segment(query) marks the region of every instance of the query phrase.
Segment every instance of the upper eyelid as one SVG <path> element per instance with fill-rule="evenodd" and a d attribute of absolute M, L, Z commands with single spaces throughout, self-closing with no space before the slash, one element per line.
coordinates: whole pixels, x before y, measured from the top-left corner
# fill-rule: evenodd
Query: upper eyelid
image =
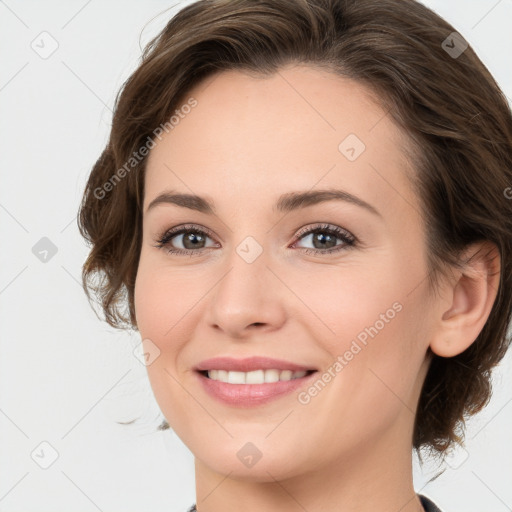
<path fill-rule="evenodd" d="M 157 238 L 161 239 L 168 236 L 177 236 L 178 234 L 182 234 L 187 231 L 197 231 L 202 232 L 212 238 L 216 238 L 215 237 L 212 231 L 205 227 L 193 224 L 184 224 L 165 230 L 162 235 Z"/>
<path fill-rule="evenodd" d="M 355 239 L 356 237 L 349 231 L 341 226 L 337 226 L 332 224 L 323 222 L 319 222 L 319 223 L 307 225 L 301 228 L 297 231 L 295 236 L 298 238 L 305 234 L 310 234 L 315 231 L 329 231 L 333 232 L 339 236 L 344 235 Z"/>
<path fill-rule="evenodd" d="M 303 234 L 308 236 L 317 230 L 333 231 L 336 236 L 340 237 L 345 236 L 357 243 L 358 239 L 352 233 L 343 227 L 325 222 L 318 222 L 316 223 L 312 223 L 302 227 L 294 233 L 294 237 L 295 239 L 293 243 L 296 243 L 303 238 Z M 205 227 L 197 224 L 183 224 L 171 228 L 167 230 L 160 236 L 158 236 L 158 242 L 167 238 L 166 244 L 173 238 L 182 234 L 187 231 L 195 231 L 202 232 L 212 239 L 216 239 L 212 231 Z"/>

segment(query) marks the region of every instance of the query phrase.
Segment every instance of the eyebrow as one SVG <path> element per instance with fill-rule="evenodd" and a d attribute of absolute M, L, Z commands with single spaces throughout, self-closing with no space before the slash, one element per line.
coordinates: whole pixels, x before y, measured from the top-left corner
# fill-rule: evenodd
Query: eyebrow
<path fill-rule="evenodd" d="M 337 200 L 353 204 L 365 209 L 375 215 L 382 217 L 381 213 L 373 206 L 360 198 L 343 190 L 333 189 L 324 189 L 324 190 L 289 192 L 280 196 L 273 208 L 276 212 L 286 213 L 303 208 L 328 201 Z M 182 207 L 198 211 L 209 215 L 216 214 L 215 206 L 212 202 L 198 195 L 177 193 L 171 190 L 165 191 L 152 200 L 146 209 L 146 213 L 158 205 L 163 204 L 173 204 Z"/>

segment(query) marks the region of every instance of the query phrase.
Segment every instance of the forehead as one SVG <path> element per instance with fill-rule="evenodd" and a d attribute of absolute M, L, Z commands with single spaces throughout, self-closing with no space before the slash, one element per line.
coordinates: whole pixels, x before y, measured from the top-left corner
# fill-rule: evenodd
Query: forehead
<path fill-rule="evenodd" d="M 218 73 L 196 86 L 183 97 L 182 106 L 192 97 L 197 103 L 193 108 L 178 110 L 177 122 L 151 150 L 147 164 L 144 207 L 165 188 L 211 197 L 217 202 L 228 201 L 242 207 L 258 198 L 258 204 L 270 207 L 278 196 L 289 191 L 319 188 L 342 188 L 383 210 L 387 208 L 410 208 L 418 204 L 405 174 L 410 171 L 404 150 L 409 141 L 377 102 L 369 89 L 359 83 L 324 70 L 308 66 L 292 66 L 280 70 L 272 76 L 257 77 L 234 70 Z"/>

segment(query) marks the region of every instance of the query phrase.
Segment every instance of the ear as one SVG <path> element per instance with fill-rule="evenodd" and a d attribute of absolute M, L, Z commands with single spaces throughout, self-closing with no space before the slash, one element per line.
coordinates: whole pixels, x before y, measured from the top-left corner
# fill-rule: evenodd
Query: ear
<path fill-rule="evenodd" d="M 463 352 L 475 341 L 486 323 L 497 295 L 500 279 L 500 269 L 501 259 L 496 245 L 488 241 L 471 244 L 463 253 L 462 258 L 465 266 L 464 270 L 455 272 L 453 281 L 443 289 L 443 299 L 440 304 L 436 319 L 437 323 L 431 340 L 430 347 L 434 354 L 443 357 L 452 357 Z"/>

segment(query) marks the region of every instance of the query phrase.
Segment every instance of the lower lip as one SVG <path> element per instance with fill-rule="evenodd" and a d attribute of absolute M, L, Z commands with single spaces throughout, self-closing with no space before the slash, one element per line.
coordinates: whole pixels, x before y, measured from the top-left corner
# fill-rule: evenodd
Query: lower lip
<path fill-rule="evenodd" d="M 199 372 L 196 372 L 206 392 L 211 396 L 225 404 L 241 407 L 249 407 L 266 404 L 271 401 L 288 394 L 305 385 L 314 377 L 317 371 L 303 377 L 286 381 L 279 381 L 271 383 L 257 384 L 231 384 L 211 379 Z"/>

